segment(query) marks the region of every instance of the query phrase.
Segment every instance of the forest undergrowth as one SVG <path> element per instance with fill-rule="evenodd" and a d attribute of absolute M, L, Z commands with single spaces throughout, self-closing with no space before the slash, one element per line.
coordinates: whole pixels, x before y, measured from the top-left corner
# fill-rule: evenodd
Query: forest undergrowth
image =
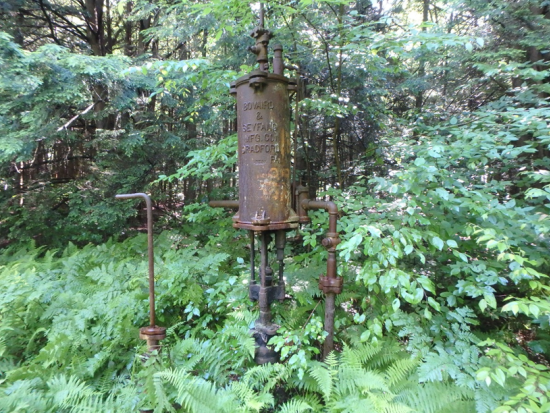
<path fill-rule="evenodd" d="M 258 306 L 248 299 L 250 253 L 246 234 L 232 229 L 230 212 L 208 207 L 208 200 L 238 198 L 237 125 L 229 83 L 256 68 L 256 56 L 246 51 L 255 41 L 248 35 L 258 24 L 259 5 L 225 0 L 163 2 L 129 1 L 4 0 L 0 5 L 0 413 L 155 412 L 217 412 L 550 413 L 550 51 L 550 3 L 538 0 L 357 0 L 266 0 L 265 23 L 285 49 L 286 76 L 297 82 L 291 101 L 292 176 L 319 199 L 333 200 L 339 208 L 338 272 L 346 282 L 336 301 L 335 351 L 322 361 L 324 302 L 317 279 L 326 269 L 326 250 L 320 243 L 327 229 L 327 213 L 311 212 L 311 223 L 289 234 L 285 254 L 286 299 L 273 305 L 274 322 L 282 326 L 269 343 L 281 354 L 280 364 L 257 366 L 254 362 L 254 342 L 249 330 L 258 316 Z M 154 201 L 157 324 L 168 329 L 160 351 L 149 354 L 137 331 L 148 324 L 147 237 L 128 229 L 145 227 L 138 203 L 117 201 L 116 194 L 146 191 Z"/>

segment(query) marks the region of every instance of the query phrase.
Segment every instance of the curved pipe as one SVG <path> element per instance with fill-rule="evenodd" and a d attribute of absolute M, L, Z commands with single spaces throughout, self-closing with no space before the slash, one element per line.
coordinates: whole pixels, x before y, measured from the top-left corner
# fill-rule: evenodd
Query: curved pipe
<path fill-rule="evenodd" d="M 127 199 L 140 198 L 144 199 L 146 203 L 147 215 L 148 250 L 149 268 L 149 294 L 150 316 L 150 326 L 154 327 L 156 322 L 155 317 L 155 302 L 154 279 L 154 262 L 153 239 L 153 230 L 152 207 L 151 199 L 146 193 L 134 193 L 132 194 L 119 194 L 114 197 L 117 199 L 123 200 Z"/>
<path fill-rule="evenodd" d="M 330 201 L 321 201 L 306 199 L 301 201 L 301 207 L 306 210 L 311 209 L 322 209 L 326 210 L 329 214 L 329 233 L 336 233 L 337 238 L 337 229 L 338 211 L 338 207 L 334 202 Z"/>
<path fill-rule="evenodd" d="M 335 203 L 331 201 L 318 201 L 306 199 L 301 202 L 301 207 L 306 210 L 311 209 L 325 209 L 329 214 L 329 230 L 324 240 L 323 238 L 323 245 L 328 250 L 327 267 L 327 272 L 326 277 L 330 279 L 337 278 L 336 263 L 336 246 L 341 242 L 337 231 L 338 209 Z"/>
<path fill-rule="evenodd" d="M 327 263 L 327 275 L 320 277 L 319 287 L 325 294 L 325 316 L 324 329 L 328 333 L 323 346 L 323 360 L 334 348 L 334 326 L 335 304 L 335 295 L 341 293 L 343 284 L 343 279 L 337 276 L 336 259 L 336 247 L 340 242 L 339 236 L 337 230 L 338 208 L 334 202 L 330 201 L 318 201 L 307 199 L 300 201 L 300 205 L 304 210 L 315 209 L 325 209 L 329 214 L 329 230 L 322 242 L 328 252 Z"/>

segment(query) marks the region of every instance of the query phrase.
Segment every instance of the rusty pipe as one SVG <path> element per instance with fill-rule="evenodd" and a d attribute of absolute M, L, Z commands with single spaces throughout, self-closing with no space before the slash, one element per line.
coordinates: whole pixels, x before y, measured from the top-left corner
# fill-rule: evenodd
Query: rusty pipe
<path fill-rule="evenodd" d="M 225 208 L 238 209 L 239 207 L 239 201 L 237 200 L 214 200 L 209 202 L 209 206 L 216 208 Z"/>
<path fill-rule="evenodd" d="M 284 75 L 284 70 L 285 66 L 283 60 L 283 49 L 282 45 L 278 44 L 273 47 L 274 54 L 273 57 L 273 73 L 280 75 Z"/>
<path fill-rule="evenodd" d="M 314 209 L 325 209 L 329 214 L 329 230 L 322 242 L 328 253 L 327 262 L 327 271 L 326 276 L 321 276 L 319 282 L 319 287 L 325 294 L 325 316 L 324 329 L 328 333 L 323 346 L 323 360 L 334 348 L 334 326 L 335 304 L 335 296 L 342 292 L 343 283 L 343 279 L 337 276 L 336 247 L 341 242 L 337 231 L 338 209 L 337 205 L 333 202 L 329 201 L 318 201 L 307 199 L 302 199 L 299 206 L 305 210 Z"/>
<path fill-rule="evenodd" d="M 155 307 L 154 274 L 154 262 L 153 239 L 153 230 L 152 205 L 150 197 L 144 193 L 136 193 L 132 194 L 119 194 L 114 197 L 121 200 L 139 198 L 144 199 L 146 203 L 147 213 L 148 251 L 149 271 L 149 296 L 150 318 L 150 326 L 140 328 L 140 338 L 147 341 L 148 348 L 149 352 L 160 349 L 159 341 L 166 337 L 166 328 L 162 327 L 156 326 Z"/>
<path fill-rule="evenodd" d="M 264 23 L 265 17 L 264 5 L 263 2 L 260 2 L 260 22 L 260 26 L 263 30 L 264 27 Z"/>
<path fill-rule="evenodd" d="M 334 202 L 330 201 L 322 201 L 306 199 L 302 199 L 301 204 L 302 208 L 306 210 L 312 209 L 322 209 L 326 210 L 329 214 L 329 232 L 337 233 L 337 229 L 338 207 Z"/>
<path fill-rule="evenodd" d="M 326 277 L 329 279 L 337 279 L 336 262 L 336 246 L 341 242 L 337 230 L 338 208 L 334 202 L 330 201 L 318 201 L 306 199 L 301 201 L 300 205 L 304 210 L 315 209 L 325 209 L 329 214 L 329 230 L 322 242 L 328 252 L 327 267 L 327 272 Z"/>
<path fill-rule="evenodd" d="M 149 270 L 149 295 L 150 317 L 150 326 L 153 327 L 156 325 L 155 314 L 154 277 L 154 262 L 153 239 L 153 230 L 152 207 L 151 199 L 146 193 L 134 193 L 132 194 L 119 194 L 114 197 L 117 199 L 121 199 L 121 200 L 137 198 L 142 198 L 146 201 L 147 217 L 148 252 Z"/>

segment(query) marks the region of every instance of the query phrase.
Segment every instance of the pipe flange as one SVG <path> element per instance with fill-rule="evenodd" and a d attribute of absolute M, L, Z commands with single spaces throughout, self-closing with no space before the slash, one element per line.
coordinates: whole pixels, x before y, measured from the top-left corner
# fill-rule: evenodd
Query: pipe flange
<path fill-rule="evenodd" d="M 267 42 L 273 37 L 273 33 L 269 30 L 261 27 L 257 27 L 253 29 L 253 30 L 250 34 L 250 36 L 254 38 L 259 42 Z"/>
<path fill-rule="evenodd" d="M 326 276 L 321 276 L 319 280 L 319 289 L 325 293 L 325 294 L 329 293 L 340 294 L 343 289 L 343 277 L 330 278 Z"/>
<path fill-rule="evenodd" d="M 139 331 L 139 335 L 140 339 L 147 340 L 156 340 L 160 341 L 166 338 L 166 328 L 157 326 L 148 326 L 146 327 L 142 327 Z"/>
<path fill-rule="evenodd" d="M 322 245 L 327 249 L 334 248 L 341 242 L 340 238 L 336 235 L 335 237 L 333 236 L 329 236 L 325 237 L 322 241 Z"/>
<path fill-rule="evenodd" d="M 270 337 L 274 336 L 279 328 L 280 328 L 280 325 L 274 324 L 275 323 L 265 324 L 262 323 L 258 320 L 256 320 L 253 331 L 254 332 L 260 333 Z"/>
<path fill-rule="evenodd" d="M 253 70 L 255 71 L 250 72 L 248 81 L 249 85 L 255 89 L 257 89 L 261 87 L 266 84 L 267 84 L 267 72 L 260 70 Z"/>

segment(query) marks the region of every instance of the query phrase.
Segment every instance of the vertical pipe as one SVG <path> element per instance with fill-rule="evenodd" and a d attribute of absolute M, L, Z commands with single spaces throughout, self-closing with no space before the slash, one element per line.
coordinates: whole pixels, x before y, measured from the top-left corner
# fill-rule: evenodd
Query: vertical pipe
<path fill-rule="evenodd" d="M 265 17 L 264 6 L 263 2 L 260 2 L 260 26 L 263 30 L 264 26 L 264 19 Z"/>
<path fill-rule="evenodd" d="M 278 44 L 273 47 L 274 54 L 273 55 L 273 73 L 280 75 L 284 75 L 284 64 L 282 55 L 283 49 L 282 45 Z"/>
<path fill-rule="evenodd" d="M 284 283 L 284 250 L 286 239 L 285 230 L 278 230 L 275 235 L 276 239 L 275 243 L 277 251 L 277 258 L 279 266 L 279 277 L 278 284 L 281 285 Z"/>
<path fill-rule="evenodd" d="M 325 293 L 325 319 L 324 328 L 328 334 L 324 341 L 323 348 L 323 359 L 325 359 L 328 355 L 334 348 L 334 325 L 335 303 L 335 293 Z"/>
<path fill-rule="evenodd" d="M 255 276 L 255 240 L 254 231 L 249 231 L 250 247 L 250 261 L 251 285 L 256 283 Z"/>
<path fill-rule="evenodd" d="M 266 282 L 267 256 L 267 252 L 268 236 L 267 231 L 261 231 L 261 250 L 260 279 L 259 303 L 260 313 L 260 323 L 264 325 L 264 326 L 270 324 L 271 320 L 271 316 L 269 308 L 268 298 L 267 293 Z"/>
<path fill-rule="evenodd" d="M 156 326 L 155 301 L 155 294 L 154 271 L 154 261 L 153 238 L 153 227 L 152 208 L 151 201 L 150 197 L 146 195 L 145 198 L 147 210 L 147 225 L 148 239 L 149 283 L 149 287 L 150 295 L 149 299 L 150 313 L 150 326 Z"/>
<path fill-rule="evenodd" d="M 312 209 L 325 209 L 329 214 L 329 230 L 322 242 L 328 252 L 326 276 L 320 276 L 319 288 L 325 293 L 325 320 L 324 329 L 328 333 L 323 346 L 323 358 L 326 358 L 333 349 L 334 345 L 334 325 L 335 303 L 335 295 L 341 293 L 343 286 L 343 279 L 337 275 L 336 248 L 340 241 L 337 230 L 338 210 L 337 205 L 330 201 L 315 201 L 307 199 L 303 199 L 300 203 L 301 208 L 305 210 Z"/>
<path fill-rule="evenodd" d="M 150 318 L 150 326 L 153 327 L 156 325 L 155 308 L 154 274 L 154 261 L 153 238 L 153 230 L 152 207 L 151 199 L 146 193 L 135 193 L 133 194 L 119 194 L 114 197 L 117 199 L 127 199 L 140 198 L 144 199 L 146 203 L 147 215 L 148 260 L 149 276 L 149 296 Z"/>

